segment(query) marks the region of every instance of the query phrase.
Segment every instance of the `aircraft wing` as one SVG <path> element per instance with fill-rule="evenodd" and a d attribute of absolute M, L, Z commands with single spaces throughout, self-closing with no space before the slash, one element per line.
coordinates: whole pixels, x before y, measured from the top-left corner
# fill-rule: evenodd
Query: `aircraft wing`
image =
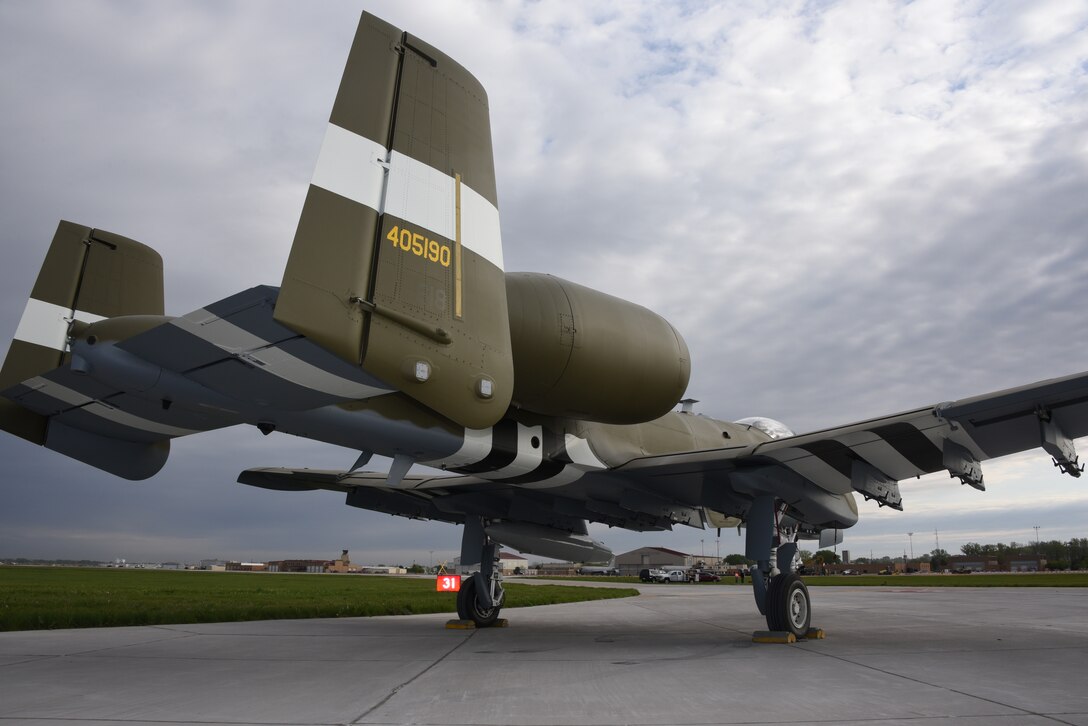
<path fill-rule="evenodd" d="M 540 525 L 569 530 L 582 529 L 582 511 L 563 512 L 564 507 L 556 502 L 563 497 L 553 492 L 526 490 L 508 484 L 470 476 L 430 475 L 406 475 L 394 486 L 386 473 L 280 468 L 255 468 L 243 471 L 238 478 L 239 483 L 277 491 L 306 491 L 323 490 L 346 493 L 348 505 L 410 518 L 431 519 L 453 523 L 463 523 L 466 515 L 531 522 Z"/>
<path fill-rule="evenodd" d="M 1083 467 L 1078 462 L 1072 439 L 1088 435 L 1088 373 L 1082 373 L 938 405 L 741 448 L 720 449 L 637 458 L 613 471 L 661 491 L 683 485 L 685 481 L 715 475 L 759 474 L 770 480 L 798 479 L 835 495 L 856 491 L 885 505 L 902 509 L 897 481 L 945 470 L 965 483 L 984 490 L 981 461 L 1039 447 L 1048 452 L 1062 472 L 1078 477 Z"/>
<path fill-rule="evenodd" d="M 303 469 L 259 468 L 243 471 L 238 478 L 239 483 L 280 491 L 326 490 L 346 493 L 346 505 L 403 517 L 466 524 L 469 519 L 480 517 L 488 519 L 487 534 L 518 550 L 557 558 L 592 562 L 607 561 L 613 556 L 610 549 L 589 537 L 584 507 L 576 501 L 555 492 L 524 490 L 509 484 L 470 476 L 426 475 L 405 475 L 392 485 L 387 474 Z"/>
<path fill-rule="evenodd" d="M 591 471 L 572 483 L 552 488 L 529 488 L 516 482 L 469 476 L 409 475 L 391 484 L 389 474 L 298 469 L 249 469 L 238 476 L 241 483 L 281 491 L 331 490 L 347 494 L 346 504 L 394 515 L 459 523 L 472 517 L 544 527 L 551 531 L 584 532 L 586 520 L 639 531 L 670 530 L 675 523 L 702 528 L 745 520 L 753 498 L 767 493 L 785 502 L 808 536 L 851 526 L 858 515 L 852 498 L 841 496 L 855 491 L 884 505 L 903 508 L 897 481 L 943 470 L 977 488 L 983 489 L 982 460 L 1039 447 L 1049 451 L 1063 471 L 1078 477 L 1080 469 L 1071 439 L 1088 434 L 1088 372 L 764 443 L 636 458 L 611 469 Z"/>

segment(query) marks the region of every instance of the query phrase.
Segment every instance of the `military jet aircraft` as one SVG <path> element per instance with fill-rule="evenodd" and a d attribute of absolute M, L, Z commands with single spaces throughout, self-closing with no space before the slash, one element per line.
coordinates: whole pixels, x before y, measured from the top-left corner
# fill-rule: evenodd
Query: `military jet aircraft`
<path fill-rule="evenodd" d="M 546 274 L 504 272 L 487 96 L 475 78 L 437 48 L 370 15 L 363 16 L 350 51 L 281 284 L 249 288 L 177 318 L 164 315 L 161 257 L 153 249 L 117 234 L 65 221 L 59 224 L 0 372 L 0 427 L 13 434 L 126 479 L 150 478 L 165 464 L 173 438 L 243 423 L 353 448 L 360 454 L 350 470 L 250 469 L 238 481 L 271 490 L 329 490 L 345 494 L 348 506 L 463 525 L 462 565 L 474 571 L 457 595 L 458 614 L 482 627 L 494 623 L 505 601 L 497 559 L 499 544 L 538 555 L 585 562 L 608 562 L 612 552 L 588 535 L 589 521 L 640 531 L 744 525 L 756 604 L 771 629 L 805 635 L 812 619 L 809 594 L 795 567 L 799 539 L 813 538 L 827 547 L 859 518 L 854 493 L 898 509 L 902 503 L 897 481 L 939 470 L 982 490 L 981 460 L 1042 446 L 1070 476 L 1082 473 L 1071 439 L 1088 434 L 1088 372 L 801 435 L 768 418 L 726 422 L 676 409 L 690 380 L 690 358 L 684 339 L 665 319 L 642 307 Z M 374 453 L 393 459 L 387 474 L 362 470 Z M 412 473 L 415 464 L 442 470 L 441 474 Z"/>

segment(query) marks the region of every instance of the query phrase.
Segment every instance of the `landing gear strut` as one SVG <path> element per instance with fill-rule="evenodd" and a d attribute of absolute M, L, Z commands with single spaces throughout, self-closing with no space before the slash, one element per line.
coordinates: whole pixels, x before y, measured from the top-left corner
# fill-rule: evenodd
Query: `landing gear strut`
<path fill-rule="evenodd" d="M 798 529 L 780 526 L 782 510 L 773 496 L 762 495 L 755 498 L 748 514 L 746 544 L 746 556 L 757 563 L 752 573 L 753 592 L 759 612 L 765 615 L 769 631 L 788 632 L 799 638 L 807 636 L 811 623 L 811 603 L 806 585 L 795 571 L 794 562 L 798 549 L 797 545 Z"/>
<path fill-rule="evenodd" d="M 461 568 L 479 566 L 479 570 L 463 577 L 461 588 L 457 596 L 457 610 L 460 620 L 471 621 L 478 627 L 488 627 L 495 624 L 505 597 L 501 584 L 502 578 L 499 563 L 499 546 L 485 534 L 483 519 L 470 516 L 466 521 L 462 541 Z"/>

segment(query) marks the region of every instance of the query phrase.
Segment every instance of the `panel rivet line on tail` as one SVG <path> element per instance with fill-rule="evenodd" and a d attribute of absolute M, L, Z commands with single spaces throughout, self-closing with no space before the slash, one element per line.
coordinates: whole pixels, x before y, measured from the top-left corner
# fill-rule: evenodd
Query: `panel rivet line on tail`
<path fill-rule="evenodd" d="M 463 296 L 462 236 L 462 218 L 461 195 L 462 179 L 460 173 L 455 173 L 455 208 L 454 271 L 454 317 L 458 320 L 463 319 Z"/>

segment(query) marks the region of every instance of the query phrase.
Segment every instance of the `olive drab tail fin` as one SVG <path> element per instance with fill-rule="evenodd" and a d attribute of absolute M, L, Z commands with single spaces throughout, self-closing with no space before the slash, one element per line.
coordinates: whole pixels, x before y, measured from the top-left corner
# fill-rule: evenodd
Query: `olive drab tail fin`
<path fill-rule="evenodd" d="M 160 468 L 169 451 L 168 440 L 146 443 L 121 440 L 57 420 L 42 391 L 48 385 L 42 377 L 58 375 L 58 368 L 70 372 L 69 336 L 74 326 L 124 316 L 162 316 L 164 307 L 162 258 L 152 249 L 136 241 L 102 230 L 60 221 L 0 371 L 0 429 L 126 478 L 144 478 Z M 93 399 L 70 389 L 55 402 L 60 408 L 76 410 Z M 51 395 L 60 389 L 50 388 Z"/>
<path fill-rule="evenodd" d="M 275 319 L 459 424 L 479 429 L 499 421 L 509 405 L 514 381 L 487 97 L 479 81 L 441 51 L 365 13 L 354 39 L 295 236 L 275 310 Z"/>

